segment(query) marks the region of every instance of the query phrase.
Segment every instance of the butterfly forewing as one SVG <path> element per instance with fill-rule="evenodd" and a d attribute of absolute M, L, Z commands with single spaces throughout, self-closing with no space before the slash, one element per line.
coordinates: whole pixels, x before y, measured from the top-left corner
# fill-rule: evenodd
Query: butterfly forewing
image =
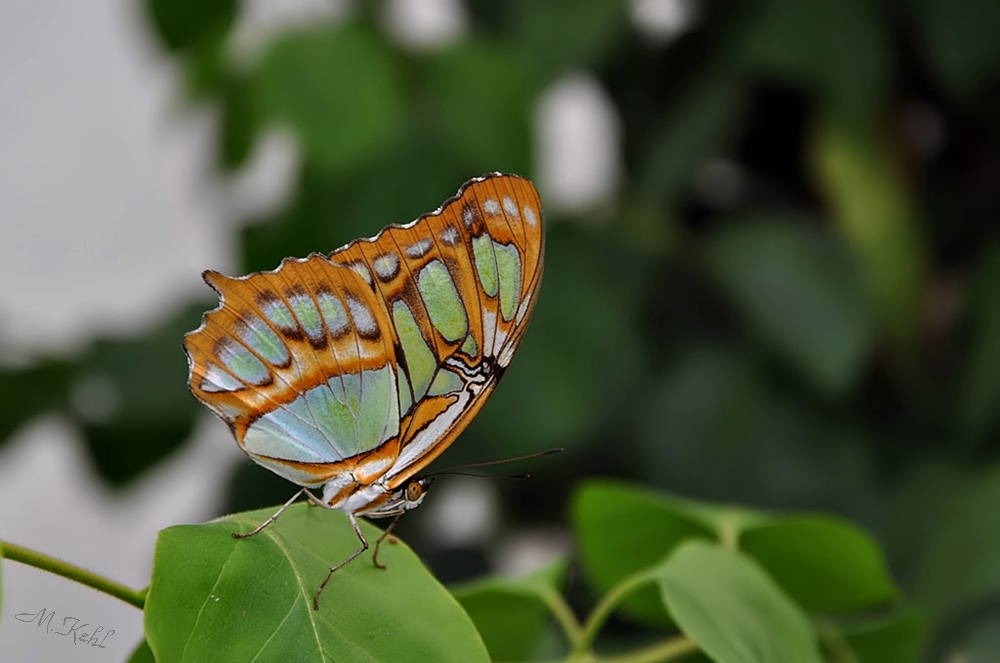
<path fill-rule="evenodd" d="M 191 367 L 190 387 L 195 395 L 229 424 L 240 444 L 255 460 L 302 486 L 343 482 L 345 495 L 354 483 L 382 479 L 387 489 L 398 487 L 441 453 L 479 410 L 513 356 L 534 305 L 541 277 L 544 239 L 540 201 L 532 183 L 516 176 L 493 175 L 469 182 L 439 210 L 404 226 L 389 226 L 373 239 L 360 239 L 325 257 L 316 254 L 304 260 L 285 260 L 277 270 L 231 279 L 210 271 L 205 276 L 223 300 L 184 341 Z"/>

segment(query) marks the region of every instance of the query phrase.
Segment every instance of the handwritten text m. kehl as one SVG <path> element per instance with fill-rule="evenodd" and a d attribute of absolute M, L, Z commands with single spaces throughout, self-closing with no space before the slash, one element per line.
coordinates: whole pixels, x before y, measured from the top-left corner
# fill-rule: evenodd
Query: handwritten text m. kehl
<path fill-rule="evenodd" d="M 74 645 L 80 644 L 105 648 L 104 641 L 116 632 L 113 630 L 106 631 L 102 625 L 90 630 L 90 624 L 86 623 L 75 617 L 66 617 L 62 618 L 61 626 L 53 626 L 52 622 L 56 615 L 54 611 L 50 612 L 43 608 L 36 613 L 20 613 L 15 615 L 16 620 L 27 623 L 35 623 L 36 628 L 44 626 L 45 632 L 63 636 L 72 636 Z"/>

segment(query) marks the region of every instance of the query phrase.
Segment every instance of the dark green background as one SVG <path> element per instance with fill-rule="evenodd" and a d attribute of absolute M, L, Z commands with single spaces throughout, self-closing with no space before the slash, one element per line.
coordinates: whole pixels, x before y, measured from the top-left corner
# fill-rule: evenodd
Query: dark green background
<path fill-rule="evenodd" d="M 627 4 L 600 0 L 470 0 L 468 35 L 443 49 L 414 53 L 395 44 L 380 27 L 377 3 L 360 3 L 348 19 L 280 34 L 250 69 L 236 68 L 224 55 L 239 3 L 148 0 L 149 37 L 183 64 L 187 96 L 222 111 L 216 149 L 219 170 L 238 170 L 249 158 L 262 129 L 278 122 L 294 131 L 304 154 L 290 203 L 272 218 L 257 219 L 237 238 L 244 271 L 273 268 L 285 256 L 325 251 L 435 208 L 470 177 L 498 169 L 533 176 L 538 140 L 531 127 L 535 104 L 550 84 L 569 73 L 588 70 L 600 80 L 622 117 L 624 174 L 615 203 L 579 218 L 549 212 L 545 281 L 532 326 L 504 383 L 445 459 L 446 464 L 491 459 L 562 445 L 568 452 L 533 464 L 534 481 L 502 483 L 506 525 L 564 524 L 571 487 L 585 475 L 623 476 L 687 496 L 773 508 L 824 509 L 859 522 L 877 536 L 903 589 L 929 617 L 928 655 L 935 659 L 958 649 L 987 661 L 1000 658 L 1000 48 L 1000 3 L 990 0 L 700 2 L 696 25 L 667 46 L 644 42 L 628 19 Z M 181 337 L 213 303 L 206 288 L 205 299 L 173 312 L 135 339 L 96 339 L 79 356 L 0 371 L 0 441 L 40 413 L 63 408 L 77 418 L 98 471 L 111 485 L 126 485 L 182 445 L 202 411 L 186 391 Z M 125 400 L 116 419 L 93 425 L 66 408 L 67 393 L 78 378 L 97 374 L 112 380 Z M 249 464 L 233 475 L 231 510 L 282 502 L 292 487 Z M 693 185 L 705 164 L 720 157 L 738 165 L 744 194 L 722 208 Z M 486 569 L 484 551 L 463 549 L 426 557 L 444 581 L 466 579 Z M 929 116 L 940 124 L 941 144 L 923 148 L 913 120 Z M 399 531 L 421 552 L 420 528 L 404 522 Z"/>

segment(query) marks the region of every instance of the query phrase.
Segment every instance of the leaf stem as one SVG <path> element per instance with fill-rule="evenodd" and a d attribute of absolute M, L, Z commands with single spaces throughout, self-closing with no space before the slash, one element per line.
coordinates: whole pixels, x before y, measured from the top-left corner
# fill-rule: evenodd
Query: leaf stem
<path fill-rule="evenodd" d="M 629 594 L 653 579 L 653 573 L 647 568 L 626 577 L 605 594 L 591 612 L 584 625 L 582 634 L 571 651 L 570 660 L 584 660 L 592 647 L 598 633 L 606 620 L 618 604 Z"/>
<path fill-rule="evenodd" d="M 145 599 L 145 590 L 134 590 L 90 571 L 36 551 L 0 540 L 0 558 L 5 558 L 61 576 L 97 590 L 119 599 L 140 609 L 144 609 Z"/>
<path fill-rule="evenodd" d="M 547 588 L 538 595 L 545 603 L 561 627 L 570 645 L 570 650 L 575 650 L 583 636 L 583 629 L 575 615 L 560 593 L 551 588 Z"/>
<path fill-rule="evenodd" d="M 641 650 L 628 654 L 595 659 L 601 663 L 667 663 L 699 650 L 697 644 L 688 637 L 681 635 L 669 638 L 661 642 Z"/>

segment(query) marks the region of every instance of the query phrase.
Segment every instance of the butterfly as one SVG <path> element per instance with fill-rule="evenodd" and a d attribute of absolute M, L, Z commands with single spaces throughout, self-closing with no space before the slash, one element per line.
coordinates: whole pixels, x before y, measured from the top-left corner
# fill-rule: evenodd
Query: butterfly
<path fill-rule="evenodd" d="M 304 492 L 314 504 L 346 512 L 362 547 L 331 569 L 314 596 L 314 607 L 333 573 L 369 548 L 356 517 L 396 517 L 420 505 L 433 479 L 416 475 L 450 446 L 484 404 L 510 363 L 524 335 L 539 293 L 544 261 L 544 230 L 540 196 L 528 179 L 496 172 L 469 181 L 437 210 L 405 225 L 389 225 L 371 239 L 358 239 L 328 255 L 315 253 L 304 259 L 285 258 L 277 269 L 233 278 L 208 270 L 202 277 L 220 296 L 220 306 L 204 315 L 200 327 L 184 337 L 191 393 L 227 424 L 241 448 L 255 462 L 302 487 L 284 506 L 245 538 L 265 528 Z M 378 546 L 395 524 L 394 520 L 376 544 L 374 562 L 378 567 Z M 319 498 L 310 491 L 322 488 Z"/>

